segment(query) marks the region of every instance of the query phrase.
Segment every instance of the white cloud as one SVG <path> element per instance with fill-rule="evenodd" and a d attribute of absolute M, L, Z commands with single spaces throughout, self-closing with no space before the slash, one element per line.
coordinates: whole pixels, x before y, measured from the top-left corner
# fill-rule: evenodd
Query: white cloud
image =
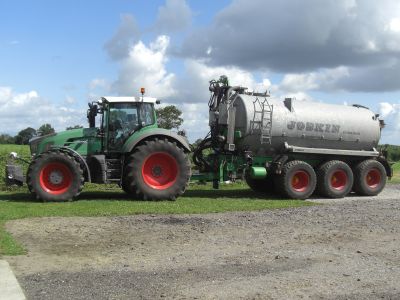
<path fill-rule="evenodd" d="M 153 42 L 147 46 L 141 41 L 137 42 L 130 50 L 127 58 L 121 60 L 118 78 L 112 85 L 111 89 L 121 95 L 137 95 L 141 87 L 145 87 L 146 91 L 149 96 L 159 97 L 163 98 L 168 97 L 174 94 L 173 83 L 175 76 L 173 73 L 168 73 L 166 69 L 166 64 L 168 60 L 166 53 L 169 43 L 169 36 L 161 35 Z"/>
<path fill-rule="evenodd" d="M 307 0 L 300 1 L 284 0 L 279 1 L 267 0 L 233 0 L 218 13 L 209 25 L 195 30 L 187 36 L 182 45 L 181 56 L 198 59 L 208 59 L 209 63 L 215 66 L 225 66 L 234 65 L 247 70 L 260 71 L 270 70 L 281 74 L 290 73 L 287 77 L 290 87 L 295 88 L 294 81 L 305 84 L 308 89 L 321 88 L 322 80 L 315 80 L 314 76 L 321 77 L 334 70 L 346 68 L 348 75 L 342 80 L 336 79 L 330 84 L 327 77 L 323 87 L 328 85 L 331 89 L 366 92 L 390 90 L 400 90 L 400 83 L 397 79 L 400 62 L 400 1 L 394 0 L 375 1 L 371 0 L 327 0 L 323 1 Z M 242 16 L 250 16 L 251 22 L 247 18 Z"/>
<path fill-rule="evenodd" d="M 381 119 L 384 119 L 386 125 L 382 132 L 382 138 L 381 143 L 385 143 L 398 144 L 399 146 L 400 134 L 400 103 L 379 102 L 380 109 L 380 113 Z"/>
<path fill-rule="evenodd" d="M 380 110 L 380 116 L 383 118 L 385 118 L 396 111 L 396 104 L 392 104 L 387 102 L 382 102 L 378 104 L 381 106 L 380 107 L 379 112 Z"/>
<path fill-rule="evenodd" d="M 400 31 L 400 18 L 392 18 L 386 27 L 386 29 L 391 31 L 394 32 L 399 33 Z"/>
<path fill-rule="evenodd" d="M 128 55 L 130 47 L 136 42 L 139 36 L 139 30 L 135 19 L 132 15 L 128 14 L 121 14 L 121 23 L 119 27 L 111 39 L 104 44 L 104 49 L 108 52 L 109 56 L 114 60 L 119 60 L 124 58 Z"/>
<path fill-rule="evenodd" d="M 110 89 L 110 84 L 106 79 L 102 78 L 96 78 L 90 81 L 89 86 L 90 90 L 101 89 L 107 91 Z"/>
<path fill-rule="evenodd" d="M 57 105 L 46 100 L 39 95 L 37 91 L 33 90 L 28 92 L 22 93 L 15 92 L 11 87 L 0 87 L 0 120 L 1 118 L 0 132 L 10 133 L 14 134 L 27 127 L 39 128 L 43 123 L 49 123 L 58 131 L 62 131 L 68 126 L 78 124 L 86 124 L 86 120 L 85 111 L 71 108 L 63 106 L 59 107 Z"/>
<path fill-rule="evenodd" d="M 229 79 L 229 84 L 233 86 L 238 85 L 249 88 L 250 91 L 265 92 L 271 85 L 270 81 L 266 78 L 261 79 L 261 81 L 257 81 L 253 74 L 245 70 L 243 70 L 237 67 L 216 67 L 208 66 L 205 61 L 189 59 L 185 60 L 184 75 L 176 80 L 175 87 L 176 92 L 175 95 L 174 102 L 202 103 L 206 106 L 210 97 L 209 86 L 209 81 L 213 79 L 218 79 L 222 75 L 226 75 Z"/>
<path fill-rule="evenodd" d="M 183 30 L 191 24 L 192 14 L 191 10 L 189 6 L 185 0 L 166 0 L 165 6 L 160 6 L 158 10 L 158 15 L 155 24 L 156 30 L 159 32 L 168 33 Z"/>
<path fill-rule="evenodd" d="M 64 104 L 70 105 L 75 104 L 77 102 L 75 98 L 71 96 L 69 96 L 67 95 L 64 101 L 66 103 Z"/>
<path fill-rule="evenodd" d="M 325 90 L 336 89 L 335 85 L 337 81 L 345 79 L 349 77 L 349 71 L 347 67 L 339 67 L 331 69 L 323 69 L 318 71 L 306 73 L 290 73 L 285 75 L 282 81 L 279 86 L 279 89 L 289 92 L 307 91 L 314 90 Z"/>

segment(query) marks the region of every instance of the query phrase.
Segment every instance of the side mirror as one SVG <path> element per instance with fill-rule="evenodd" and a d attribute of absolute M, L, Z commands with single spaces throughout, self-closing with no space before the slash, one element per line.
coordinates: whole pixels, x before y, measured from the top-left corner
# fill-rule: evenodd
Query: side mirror
<path fill-rule="evenodd" d="M 89 127 L 91 128 L 95 127 L 95 117 L 96 117 L 98 112 L 98 108 L 97 104 L 89 103 L 89 108 L 87 113 L 87 117 L 89 122 Z"/>

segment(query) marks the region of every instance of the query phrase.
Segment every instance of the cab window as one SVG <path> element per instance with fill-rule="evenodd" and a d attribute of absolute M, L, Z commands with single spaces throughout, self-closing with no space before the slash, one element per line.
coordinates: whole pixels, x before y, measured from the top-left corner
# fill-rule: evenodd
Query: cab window
<path fill-rule="evenodd" d="M 154 109 L 153 104 L 149 103 L 142 103 L 140 109 L 141 122 L 146 126 L 154 124 L 155 120 L 154 119 Z"/>
<path fill-rule="evenodd" d="M 117 149 L 121 148 L 125 141 L 139 126 L 139 122 L 137 105 L 132 103 L 111 103 L 110 106 L 109 120 L 108 123 L 109 149 Z"/>

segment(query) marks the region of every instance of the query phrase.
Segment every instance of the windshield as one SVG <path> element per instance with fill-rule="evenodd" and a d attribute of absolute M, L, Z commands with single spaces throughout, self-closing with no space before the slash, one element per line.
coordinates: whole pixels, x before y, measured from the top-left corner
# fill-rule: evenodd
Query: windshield
<path fill-rule="evenodd" d="M 109 149 L 119 149 L 123 144 L 126 139 L 134 131 L 139 127 L 138 110 L 136 104 L 130 103 L 114 103 L 110 105 L 110 110 L 108 126 L 109 126 Z"/>

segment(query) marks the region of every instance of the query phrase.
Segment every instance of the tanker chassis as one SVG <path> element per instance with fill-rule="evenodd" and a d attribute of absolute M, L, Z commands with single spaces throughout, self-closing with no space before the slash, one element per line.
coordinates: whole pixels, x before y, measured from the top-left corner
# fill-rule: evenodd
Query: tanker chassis
<path fill-rule="evenodd" d="M 13 153 L 6 167 L 6 183 L 22 185 L 25 181 L 30 191 L 36 198 L 46 201 L 64 201 L 76 198 L 81 192 L 85 182 L 101 183 L 116 183 L 133 199 L 158 200 L 174 200 L 183 194 L 190 180 L 212 181 L 214 189 L 223 181 L 243 178 L 254 191 L 264 193 L 275 191 L 288 198 L 306 199 L 316 192 L 322 196 L 332 198 L 344 197 L 352 191 L 360 195 L 373 196 L 381 192 L 388 178 L 392 177 L 392 170 L 383 152 L 378 152 L 377 148 L 384 122 L 367 108 L 359 105 L 345 106 L 299 101 L 289 98 L 282 100 L 271 98 L 268 93 L 249 93 L 245 87 L 230 86 L 226 75 L 210 82 L 209 120 L 210 132 L 196 149 L 192 149 L 185 138 L 167 130 L 158 128 L 154 105 L 159 102 L 154 98 L 144 97 L 144 88 L 141 97 L 102 97 L 99 101 L 89 104 L 88 114 L 89 128 L 76 129 L 30 139 L 30 147 L 32 156 L 25 179 L 20 165 L 15 164 L 15 160 L 23 160 Z M 191 150 L 198 174 L 191 175 L 189 156 Z M 96 117 L 101 114 L 100 126 L 96 128 Z"/>

